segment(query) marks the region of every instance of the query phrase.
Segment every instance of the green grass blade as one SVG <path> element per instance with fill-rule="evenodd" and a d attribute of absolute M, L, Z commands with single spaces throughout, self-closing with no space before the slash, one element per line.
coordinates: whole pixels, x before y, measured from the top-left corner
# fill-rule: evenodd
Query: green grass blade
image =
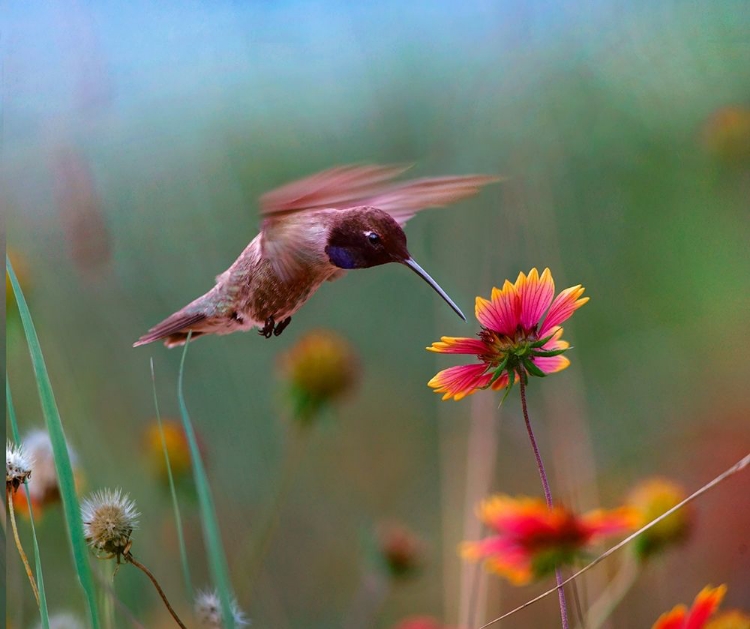
<path fill-rule="evenodd" d="M 184 363 L 191 337 L 190 332 L 181 358 L 178 381 L 178 399 L 182 420 L 190 448 L 195 482 L 198 496 L 204 537 L 212 578 L 221 602 L 223 625 L 225 629 L 235 629 L 235 624 L 231 606 L 232 596 L 229 575 L 220 535 L 212 494 L 184 398 L 183 389 Z"/>
<path fill-rule="evenodd" d="M 79 503 L 75 487 L 75 480 L 62 424 L 38 338 L 28 306 L 12 266 L 10 259 L 6 256 L 7 270 L 15 296 L 19 313 L 25 333 L 39 392 L 41 404 L 53 450 L 56 472 L 75 566 L 80 584 L 87 600 L 91 629 L 100 629 L 100 622 L 92 573 L 88 560 L 88 552 L 84 536 Z"/>
<path fill-rule="evenodd" d="M 174 481 L 169 455 L 163 430 L 162 422 L 159 408 L 154 369 L 153 358 L 151 358 L 150 363 L 152 383 L 155 411 L 158 423 L 161 439 L 162 447 L 166 465 L 177 533 L 183 574 L 188 595 L 188 600 L 192 600 L 194 594 L 190 572 L 186 547 L 183 531 L 181 516 Z"/>
<path fill-rule="evenodd" d="M 25 491 L 29 513 L 29 517 L 32 534 L 35 562 L 36 580 L 40 601 L 40 612 L 42 628 L 49 629 L 49 618 L 39 548 L 36 533 L 32 505 L 27 481 L 25 479 L 24 483 Z M 21 443 L 9 382 L 6 377 L 6 400 L 9 420 L 11 427 L 13 439 L 16 444 Z"/>

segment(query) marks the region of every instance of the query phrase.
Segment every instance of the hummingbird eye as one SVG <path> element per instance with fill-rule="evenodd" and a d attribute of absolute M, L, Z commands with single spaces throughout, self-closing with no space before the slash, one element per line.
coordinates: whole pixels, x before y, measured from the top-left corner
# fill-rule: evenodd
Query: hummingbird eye
<path fill-rule="evenodd" d="M 367 232 L 366 235 L 368 240 L 372 245 L 376 245 L 380 243 L 380 237 L 377 233 L 373 232 Z"/>

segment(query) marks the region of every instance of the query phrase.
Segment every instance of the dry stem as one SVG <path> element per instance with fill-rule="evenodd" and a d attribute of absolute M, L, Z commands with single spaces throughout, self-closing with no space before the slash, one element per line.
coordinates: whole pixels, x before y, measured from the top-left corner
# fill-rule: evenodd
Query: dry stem
<path fill-rule="evenodd" d="M 150 579 L 168 610 L 178 625 L 183 629 L 187 629 L 183 622 L 179 618 L 169 602 L 163 590 L 155 577 L 145 566 L 135 559 L 131 553 L 127 552 L 123 557 L 125 561 L 140 569 Z"/>
<path fill-rule="evenodd" d="M 7 485 L 6 486 L 6 501 L 8 505 L 9 513 L 15 542 L 34 594 L 38 607 L 40 607 L 40 599 L 38 589 L 26 555 L 23 548 L 19 537 L 17 528 L 12 494 Z"/>

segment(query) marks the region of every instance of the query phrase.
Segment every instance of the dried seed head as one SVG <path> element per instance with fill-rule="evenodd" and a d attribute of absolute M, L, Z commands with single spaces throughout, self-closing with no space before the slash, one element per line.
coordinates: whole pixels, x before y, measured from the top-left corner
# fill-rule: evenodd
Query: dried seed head
<path fill-rule="evenodd" d="M 123 494 L 119 488 L 115 490 L 105 490 L 96 492 L 82 503 L 81 512 L 86 540 L 89 545 L 96 551 L 102 551 L 118 558 L 129 550 L 131 533 L 136 527 L 139 514 L 134 503 L 127 494 Z"/>
<path fill-rule="evenodd" d="M 8 441 L 6 447 L 6 489 L 16 491 L 21 484 L 26 480 L 30 478 L 33 464 L 33 459 L 26 451 L 23 445 L 17 445 Z"/>
<path fill-rule="evenodd" d="M 201 629 L 223 629 L 221 603 L 220 599 L 216 591 L 201 591 L 196 595 L 195 602 L 195 613 Z M 235 599 L 231 600 L 231 610 L 234 621 L 235 627 L 240 627 L 250 624 L 242 611 L 239 607 Z"/>

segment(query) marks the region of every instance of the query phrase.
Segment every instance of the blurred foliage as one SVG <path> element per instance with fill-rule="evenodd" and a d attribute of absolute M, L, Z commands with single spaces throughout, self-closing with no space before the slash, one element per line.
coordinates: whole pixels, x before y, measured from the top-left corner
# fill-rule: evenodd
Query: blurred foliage
<path fill-rule="evenodd" d="M 137 500 L 148 535 L 139 540 L 140 553 L 171 593 L 181 590 L 172 508 L 141 439 L 154 414 L 148 360 L 153 355 L 162 412 L 175 417 L 179 353 L 156 345 L 134 350 L 130 344 L 149 327 L 206 290 L 257 232 L 256 197 L 276 186 L 335 164 L 413 162 L 412 176 L 496 172 L 510 178 L 453 208 L 423 214 L 406 227 L 411 253 L 464 309 L 521 269 L 550 267 L 560 287 L 582 283 L 592 301 L 566 329 L 574 367 L 529 389 L 530 404 L 562 498 L 576 494 L 580 509 L 595 508 L 648 474 L 665 474 L 691 491 L 745 453 L 750 440 L 749 340 L 744 331 L 750 306 L 750 182 L 744 116 L 750 101 L 750 15 L 745 2 L 466 2 L 382 3 L 345 7 L 336 3 L 106 3 L 60 0 L 36 7 L 7 6 L 3 54 L 3 156 L 0 192 L 12 254 L 23 260 L 27 293 L 69 441 L 77 453 L 90 490 L 119 485 Z M 394 589 L 381 611 L 382 626 L 424 612 L 456 625 L 464 502 L 467 434 L 475 403 L 440 404 L 425 382 L 449 362 L 422 349 L 441 335 L 465 336 L 469 329 L 413 274 L 388 266 L 359 272 L 321 288 L 281 337 L 265 340 L 252 333 L 196 340 L 186 365 L 185 392 L 192 419 L 202 437 L 237 597 L 257 627 L 328 629 L 339 624 L 361 574 L 358 533 L 384 519 L 397 519 L 425 536 L 430 552 L 424 574 Z M 335 408 L 340 418 L 316 433 L 286 503 L 256 592 L 246 591 L 243 566 L 231 560 L 271 501 L 283 451 L 285 390 L 275 377 L 278 357 L 316 327 L 333 330 L 354 346 L 362 364 L 359 390 Z M 709 582 L 729 582 L 728 606 L 749 607 L 747 554 L 750 507 L 735 496 L 747 490 L 747 478 L 736 478 L 702 500 L 691 541 L 648 570 L 617 617 L 618 627 L 646 627 L 659 613 Z M 537 493 L 539 488 L 517 403 L 510 397 L 498 415 L 499 449 L 493 488 L 508 493 Z M 59 510 L 49 509 L 38 530 L 51 611 L 83 612 Z M 8 312 L 7 358 L 22 434 L 43 422 L 21 329 L 11 308 Z M 118 595 L 149 628 L 166 622 L 141 576 L 122 571 L 115 582 Z M 35 609 L 13 555 L 9 556 L 8 594 L 14 626 L 31 627 Z M 197 585 L 210 586 L 195 506 L 183 514 Z M 536 591 L 490 583 L 490 613 L 508 608 Z M 598 486 L 575 493 L 582 480 L 569 474 L 588 439 Z M 555 612 L 552 600 L 513 618 L 507 627 L 539 626 Z M 191 601 L 177 601 L 187 616 Z"/>

